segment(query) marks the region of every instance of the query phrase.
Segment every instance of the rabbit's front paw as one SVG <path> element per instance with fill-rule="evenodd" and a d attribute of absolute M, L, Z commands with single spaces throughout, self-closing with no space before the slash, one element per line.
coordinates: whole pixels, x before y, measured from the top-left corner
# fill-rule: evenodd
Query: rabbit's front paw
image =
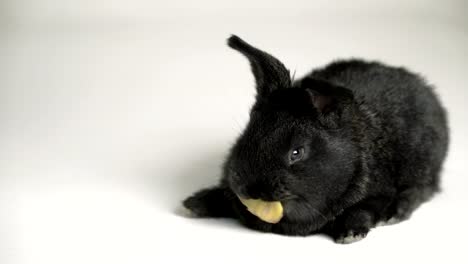
<path fill-rule="evenodd" d="M 192 217 L 233 217 L 234 213 L 232 209 L 231 203 L 227 196 L 232 196 L 232 194 L 228 194 L 229 190 L 223 188 L 217 187 L 213 187 L 215 188 L 204 189 L 196 193 L 184 200 L 182 204 L 184 208 L 185 213 L 182 215 Z"/>
<path fill-rule="evenodd" d="M 183 217 L 190 218 L 196 218 L 200 216 L 196 213 L 196 212 L 189 208 L 183 205 L 180 205 L 176 210 L 176 214 Z"/>

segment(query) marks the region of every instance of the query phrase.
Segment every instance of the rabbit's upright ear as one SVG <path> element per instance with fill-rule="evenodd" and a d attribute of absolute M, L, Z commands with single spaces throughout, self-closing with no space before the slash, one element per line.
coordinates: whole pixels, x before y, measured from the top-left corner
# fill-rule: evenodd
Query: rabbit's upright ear
<path fill-rule="evenodd" d="M 310 101 L 318 112 L 323 113 L 327 113 L 344 106 L 349 103 L 353 101 L 354 95 L 352 91 L 346 88 L 323 81 L 307 77 L 302 80 L 300 84 L 301 88 L 305 89 L 310 97 Z"/>
<path fill-rule="evenodd" d="M 291 85 L 290 73 L 280 61 L 269 54 L 254 47 L 247 43 L 237 36 L 233 35 L 228 39 L 228 45 L 241 53 L 250 61 L 251 66 L 256 82 L 257 96 L 263 96 L 267 95 L 274 90 L 284 88 L 289 88 Z"/>

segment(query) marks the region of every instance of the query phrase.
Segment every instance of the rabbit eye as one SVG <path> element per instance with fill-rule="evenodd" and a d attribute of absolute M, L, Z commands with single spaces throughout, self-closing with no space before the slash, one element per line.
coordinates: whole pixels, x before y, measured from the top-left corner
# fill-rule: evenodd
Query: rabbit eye
<path fill-rule="evenodd" d="M 290 153 L 289 158 L 290 165 L 291 164 L 295 163 L 299 161 L 303 158 L 304 154 L 304 148 L 302 147 L 301 147 L 293 149 Z"/>

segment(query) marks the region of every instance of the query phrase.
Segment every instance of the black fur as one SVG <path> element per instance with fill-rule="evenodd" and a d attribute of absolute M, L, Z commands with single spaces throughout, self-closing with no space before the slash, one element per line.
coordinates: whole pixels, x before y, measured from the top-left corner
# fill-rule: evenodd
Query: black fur
<path fill-rule="evenodd" d="M 281 62 L 270 55 L 251 46 L 235 35 L 228 39 L 229 46 L 239 51 L 249 59 L 256 80 L 257 99 L 251 111 L 250 122 L 231 150 L 224 165 L 223 176 L 218 186 L 198 192 L 184 201 L 183 205 L 200 217 L 237 217 L 245 226 L 258 230 L 282 234 L 306 236 L 315 233 L 325 233 L 344 243 L 365 237 L 370 228 L 382 221 L 406 220 L 420 204 L 430 198 L 439 188 L 439 176 L 448 145 L 448 131 L 445 111 L 431 88 L 421 77 L 404 69 L 360 60 L 343 60 L 334 62 L 323 68 L 315 70 L 300 80 L 292 82 L 288 71 Z M 269 201 L 281 201 L 284 208 L 284 216 L 278 224 L 270 224 L 262 221 L 247 211 L 236 195 Z M 304 158 L 290 166 L 289 156 L 292 149 L 304 147 Z"/>

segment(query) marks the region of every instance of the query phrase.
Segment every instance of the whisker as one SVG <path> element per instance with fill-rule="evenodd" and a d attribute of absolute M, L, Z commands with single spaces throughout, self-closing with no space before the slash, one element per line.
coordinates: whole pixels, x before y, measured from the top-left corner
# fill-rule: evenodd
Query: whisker
<path fill-rule="evenodd" d="M 294 83 L 295 80 L 296 70 L 295 68 L 293 74 L 291 78 L 291 83 Z"/>

